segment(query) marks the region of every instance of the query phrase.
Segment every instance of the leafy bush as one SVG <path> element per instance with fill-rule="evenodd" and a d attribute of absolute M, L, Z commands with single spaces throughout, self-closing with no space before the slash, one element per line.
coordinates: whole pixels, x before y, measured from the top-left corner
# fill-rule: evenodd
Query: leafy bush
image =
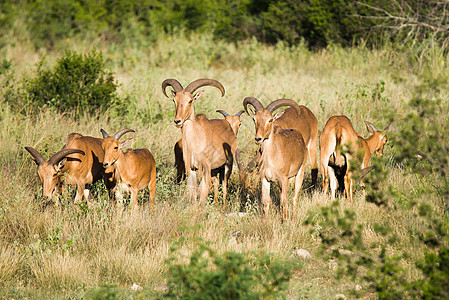
<path fill-rule="evenodd" d="M 169 298 L 180 299 L 257 299 L 276 298 L 283 295 L 291 276 L 289 264 L 279 262 L 269 255 L 260 253 L 252 253 L 248 254 L 233 252 L 226 252 L 220 255 L 205 242 L 200 240 L 193 244 L 197 247 L 190 249 L 185 246 L 186 239 L 181 238 L 170 248 L 170 256 L 167 260 L 169 271 L 168 291 L 165 296 Z M 186 262 L 183 256 L 187 250 L 191 252 Z"/>
<path fill-rule="evenodd" d="M 75 111 L 76 116 L 80 113 L 86 112 L 90 113 L 98 111 L 103 111 L 110 107 L 119 103 L 119 99 L 116 92 L 118 84 L 114 82 L 113 74 L 105 69 L 102 53 L 94 50 L 85 55 L 70 51 L 66 51 L 65 55 L 61 58 L 57 60 L 56 66 L 51 70 L 44 69 L 45 59 L 43 59 L 38 63 L 36 72 L 37 76 L 29 80 L 25 85 L 25 89 L 29 96 L 29 104 L 32 110 L 36 110 L 43 106 L 55 108 L 58 112 Z"/>

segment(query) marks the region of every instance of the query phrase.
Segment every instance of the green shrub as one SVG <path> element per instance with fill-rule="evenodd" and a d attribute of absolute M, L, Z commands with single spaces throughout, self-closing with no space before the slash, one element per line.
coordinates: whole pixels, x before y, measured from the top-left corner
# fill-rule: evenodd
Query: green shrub
<path fill-rule="evenodd" d="M 70 51 L 66 51 L 65 55 L 57 60 L 56 66 L 51 70 L 44 69 L 45 59 L 43 59 L 38 63 L 35 78 L 29 80 L 25 85 L 25 89 L 28 94 L 28 103 L 32 111 L 34 111 L 44 106 L 55 108 L 58 112 L 74 111 L 76 116 L 85 112 L 90 113 L 103 111 L 120 102 L 116 92 L 118 84 L 114 82 L 113 74 L 105 69 L 102 53 L 94 50 L 85 55 Z"/>
<path fill-rule="evenodd" d="M 291 275 L 290 264 L 281 262 L 266 254 L 258 253 L 247 253 L 227 252 L 220 254 L 215 251 L 205 242 L 200 240 L 195 243 L 193 248 L 189 249 L 185 244 L 186 240 L 182 237 L 170 250 L 170 257 L 166 260 L 169 270 L 168 292 L 164 295 L 168 298 L 183 299 L 266 299 L 282 297 L 283 293 L 288 286 Z M 192 254 L 186 259 L 183 255 L 187 250 Z"/>

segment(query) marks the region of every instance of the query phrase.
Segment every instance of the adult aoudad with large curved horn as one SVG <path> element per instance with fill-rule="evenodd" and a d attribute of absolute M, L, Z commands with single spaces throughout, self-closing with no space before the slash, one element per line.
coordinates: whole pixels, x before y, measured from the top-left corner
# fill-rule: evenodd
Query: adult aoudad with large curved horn
<path fill-rule="evenodd" d="M 274 125 L 284 129 L 294 129 L 300 132 L 306 145 L 311 167 L 312 186 L 316 186 L 318 174 L 317 156 L 318 136 L 318 121 L 314 114 L 306 107 L 302 105 L 299 105 L 294 101 L 290 99 L 279 99 L 270 103 L 265 109 L 273 112 L 278 108 L 282 106 L 290 106 L 276 116 L 273 121 Z M 254 107 L 256 111 L 260 111 L 264 109 L 263 106 L 259 100 L 253 97 L 246 97 L 243 102 L 243 107 L 248 114 L 248 104 L 250 104 Z"/>
<path fill-rule="evenodd" d="M 302 113 L 301 107 L 292 100 L 288 99 L 279 99 L 272 102 L 264 109 L 259 100 L 253 97 L 246 97 L 243 102 L 245 110 L 250 103 L 256 110 L 253 118 L 255 126 L 255 142 L 260 145 L 260 155 L 258 163 L 259 167 L 259 173 L 262 184 L 262 194 L 261 201 L 263 205 L 264 217 L 268 217 L 269 207 L 271 202 L 270 191 L 270 182 L 275 181 L 279 182 L 281 186 L 281 195 L 280 200 L 282 212 L 282 221 L 288 220 L 288 184 L 290 178 L 295 178 L 295 189 L 293 201 L 293 212 L 292 216 L 296 218 L 296 212 L 299 194 L 300 189 L 303 181 L 306 158 L 307 148 L 302 135 L 299 131 L 292 128 L 282 128 L 274 123 L 284 116 L 286 111 L 273 115 L 274 110 L 283 106 L 291 106 L 294 110 L 296 122 Z"/>
<path fill-rule="evenodd" d="M 218 88 L 221 92 L 222 97 L 225 93 L 225 88 L 218 80 L 203 78 L 192 81 L 185 89 L 180 89 L 182 86 L 177 80 L 173 79 L 163 81 L 162 87 L 165 95 L 165 88 L 169 85 L 176 86 L 173 100 L 176 104 L 176 108 L 174 122 L 176 126 L 181 129 L 182 135 L 181 143 L 178 142 L 175 147 L 175 153 L 182 153 L 185 169 L 188 174 L 187 181 L 187 185 L 190 197 L 196 199 L 199 190 L 200 201 L 204 202 L 207 198 L 211 179 L 211 171 L 223 167 L 225 175 L 223 181 L 223 198 L 226 199 L 227 189 L 227 179 L 232 171 L 233 157 L 236 147 L 236 136 L 230 124 L 224 119 L 218 119 L 210 120 L 203 114 L 195 115 L 194 108 L 194 102 L 202 95 L 203 91 L 197 91 L 200 87 L 207 86 L 212 86 Z M 202 177 L 199 189 L 196 182 L 196 170 L 201 170 Z M 179 165 L 178 171 L 184 169 Z"/>

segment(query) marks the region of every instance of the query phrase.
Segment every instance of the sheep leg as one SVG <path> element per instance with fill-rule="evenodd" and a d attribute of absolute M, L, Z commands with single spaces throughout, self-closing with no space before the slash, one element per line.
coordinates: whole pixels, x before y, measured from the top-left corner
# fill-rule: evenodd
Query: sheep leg
<path fill-rule="evenodd" d="M 303 182 L 304 174 L 304 163 L 300 168 L 295 178 L 295 186 L 293 202 L 293 214 L 292 219 L 296 219 L 297 203 L 298 205 L 299 196 L 299 192 L 301 188 Z"/>
<path fill-rule="evenodd" d="M 333 201 L 335 198 L 337 186 L 337 179 L 335 174 L 335 170 L 331 167 L 327 167 L 328 175 L 330 183 L 331 195 Z"/>
<path fill-rule="evenodd" d="M 288 179 L 287 177 L 283 177 L 281 180 L 281 194 L 280 198 L 281 210 L 282 217 L 281 219 L 283 223 L 287 221 L 288 219 Z"/>
<path fill-rule="evenodd" d="M 154 211 L 155 207 L 155 203 L 156 187 L 156 172 L 152 172 L 150 180 L 148 187 L 150 194 L 150 202 L 149 206 L 151 211 Z"/>
<path fill-rule="evenodd" d="M 132 188 L 131 193 L 131 201 L 132 208 L 135 212 L 136 209 L 137 211 L 139 207 L 138 202 L 138 189 L 136 188 Z"/>
<path fill-rule="evenodd" d="M 232 166 L 233 165 L 229 166 L 226 164 L 224 167 L 224 175 L 222 187 L 223 191 L 223 206 L 226 206 L 227 190 L 228 180 L 231 174 L 232 170 Z"/>
<path fill-rule="evenodd" d="M 261 199 L 263 207 L 264 214 L 264 218 L 267 219 L 268 218 L 269 206 L 271 202 L 270 191 L 270 183 L 266 178 L 262 178 L 262 199 Z"/>
<path fill-rule="evenodd" d="M 75 197 L 74 202 L 75 204 L 79 203 L 79 202 L 83 197 L 84 195 L 85 185 L 83 185 L 79 184 L 78 186 L 77 184 L 77 188 Z"/>
<path fill-rule="evenodd" d="M 214 202 L 215 204 L 218 203 L 219 186 L 219 180 L 218 176 L 215 176 L 211 178 L 212 183 L 214 190 Z"/>
<path fill-rule="evenodd" d="M 197 196 L 197 185 L 196 172 L 192 170 L 190 170 L 189 173 L 189 175 L 187 179 L 187 182 L 188 196 L 190 200 L 196 200 Z"/>
<path fill-rule="evenodd" d="M 348 201 L 352 202 L 352 193 L 353 193 L 352 189 L 352 185 L 351 172 L 347 172 L 347 173 L 344 178 L 345 185 L 345 189 L 346 197 L 350 200 Z M 349 169 L 349 166 L 348 167 Z"/>
<path fill-rule="evenodd" d="M 318 174 L 317 157 L 317 151 L 318 135 L 314 136 L 316 137 L 312 137 L 309 143 L 308 152 L 311 166 L 311 170 L 312 186 L 316 186 Z"/>
<path fill-rule="evenodd" d="M 211 179 L 211 170 L 209 166 L 205 166 L 203 169 L 203 174 L 199 189 L 200 189 L 200 203 L 205 203 L 207 199 L 209 190 L 210 189 Z"/>
<path fill-rule="evenodd" d="M 117 185 L 115 189 L 115 196 L 117 203 L 117 212 L 120 213 L 123 211 L 124 196 L 123 195 L 123 186 L 122 188 L 123 183 L 121 183 Z"/>

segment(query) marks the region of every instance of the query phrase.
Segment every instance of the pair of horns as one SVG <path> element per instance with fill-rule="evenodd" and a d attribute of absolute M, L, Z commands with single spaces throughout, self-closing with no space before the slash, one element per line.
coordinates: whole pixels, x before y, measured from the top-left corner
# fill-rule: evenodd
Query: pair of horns
<path fill-rule="evenodd" d="M 68 155 L 70 154 L 77 153 L 84 155 L 85 155 L 85 152 L 81 150 L 75 149 L 62 149 L 51 157 L 48 161 L 49 166 L 50 165 L 56 165 Z M 42 155 L 35 149 L 31 147 L 25 147 L 25 148 L 33 157 L 37 165 L 42 165 L 46 161 Z"/>
<path fill-rule="evenodd" d="M 370 128 L 373 132 L 378 131 L 384 131 L 384 132 L 388 130 L 391 124 L 391 123 L 389 124 L 382 130 L 377 129 L 371 122 L 365 121 L 366 126 Z"/>
<path fill-rule="evenodd" d="M 270 113 L 272 113 L 277 109 L 284 106 L 290 106 L 296 109 L 299 116 L 300 112 L 300 108 L 298 104 L 292 100 L 290 99 L 279 99 L 270 103 L 266 108 Z M 248 109 L 248 105 L 249 105 L 253 106 L 256 112 L 261 110 L 265 108 L 263 106 L 262 104 L 257 98 L 253 97 L 246 97 L 243 102 L 243 106 L 246 112 L 249 114 Z"/>
<path fill-rule="evenodd" d="M 195 91 L 199 88 L 205 86 L 212 86 L 217 87 L 221 92 L 223 97 L 225 94 L 225 90 L 222 84 L 219 82 L 215 80 L 211 79 L 197 79 L 189 84 L 185 89 L 186 92 L 192 93 Z M 168 98 L 167 94 L 166 93 L 166 87 L 171 86 L 174 90 L 177 93 L 183 89 L 182 85 L 175 79 L 167 79 L 162 82 L 162 90 L 164 95 Z"/>
<path fill-rule="evenodd" d="M 225 117 L 230 115 L 226 112 L 227 111 L 222 110 L 217 110 L 215 111 L 223 115 Z M 233 116 L 235 116 L 240 117 L 242 113 L 246 112 L 242 110 L 240 111 Z"/>
<path fill-rule="evenodd" d="M 119 131 L 112 136 L 113 137 L 118 140 L 120 139 L 120 137 L 126 133 L 131 132 L 135 132 L 134 130 L 130 129 L 123 129 Z M 109 137 L 109 134 L 103 129 L 99 130 L 101 131 L 103 138 L 105 138 Z"/>

